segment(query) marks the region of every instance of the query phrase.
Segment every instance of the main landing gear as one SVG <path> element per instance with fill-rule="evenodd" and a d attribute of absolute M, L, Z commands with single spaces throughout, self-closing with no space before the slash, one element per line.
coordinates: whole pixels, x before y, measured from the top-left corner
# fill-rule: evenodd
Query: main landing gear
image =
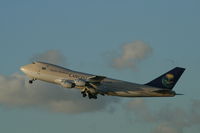
<path fill-rule="evenodd" d="M 97 95 L 95 94 L 93 94 L 86 90 L 85 90 L 81 92 L 82 96 L 84 97 L 88 96 L 89 99 L 97 99 Z"/>
<path fill-rule="evenodd" d="M 88 94 L 89 99 L 93 99 L 91 98 L 96 99 L 97 99 L 97 95 L 95 94 L 88 93 Z"/>
<path fill-rule="evenodd" d="M 86 91 L 82 91 L 81 93 L 83 97 L 86 97 L 87 96 Z"/>

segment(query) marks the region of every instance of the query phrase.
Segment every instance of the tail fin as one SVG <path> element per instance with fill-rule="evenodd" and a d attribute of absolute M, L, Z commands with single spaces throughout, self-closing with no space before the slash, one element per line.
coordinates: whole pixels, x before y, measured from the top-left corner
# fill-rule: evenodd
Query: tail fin
<path fill-rule="evenodd" d="M 185 70 L 185 68 L 183 68 L 177 67 L 173 69 L 157 78 L 153 80 L 146 84 L 144 85 L 146 85 L 159 88 L 168 89 L 170 90 L 173 89 L 173 88 L 181 76 L 182 74 Z"/>

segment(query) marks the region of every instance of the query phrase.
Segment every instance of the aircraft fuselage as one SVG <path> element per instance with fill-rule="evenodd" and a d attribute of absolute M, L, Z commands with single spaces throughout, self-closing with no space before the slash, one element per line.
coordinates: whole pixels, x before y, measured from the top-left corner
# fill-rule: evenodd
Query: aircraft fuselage
<path fill-rule="evenodd" d="M 78 72 L 74 71 L 55 65 L 47 63 L 41 62 L 34 62 L 33 64 L 29 64 L 21 67 L 21 71 L 23 71 L 30 79 L 35 80 L 40 80 L 45 81 L 51 83 L 62 85 L 64 87 L 73 84 L 75 85 L 70 87 L 75 88 L 77 88 L 83 91 L 86 89 L 91 91 L 92 92 L 87 91 L 90 93 L 94 95 L 100 94 L 105 95 L 119 96 L 126 97 L 171 97 L 176 95 L 177 94 L 173 91 L 165 89 L 159 88 L 146 85 L 139 84 L 108 78 L 104 78 L 101 82 L 97 83 L 91 83 L 87 81 L 90 77 L 94 77 L 95 75 Z M 77 85 L 75 84 L 76 80 L 82 81 L 80 83 L 85 84 L 83 85 Z"/>

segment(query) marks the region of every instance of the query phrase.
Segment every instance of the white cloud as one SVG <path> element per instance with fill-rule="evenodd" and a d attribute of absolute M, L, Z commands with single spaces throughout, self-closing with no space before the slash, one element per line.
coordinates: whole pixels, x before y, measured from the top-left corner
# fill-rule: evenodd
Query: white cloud
<path fill-rule="evenodd" d="M 161 107 L 157 108 L 153 110 L 149 107 L 147 103 L 142 99 L 136 99 L 129 101 L 126 106 L 128 111 L 134 113 L 136 117 L 137 121 L 136 122 L 139 120 L 145 123 L 151 124 L 155 124 L 156 126 L 152 131 L 152 133 L 183 133 L 183 132 L 185 128 L 189 128 L 193 126 L 200 126 L 200 111 L 199 113 L 200 107 L 200 100 L 191 100 L 190 106 L 189 104 L 187 107 L 188 108 L 178 107 L 174 107 L 171 105 L 170 104 L 164 105 Z"/>
<path fill-rule="evenodd" d="M 148 46 L 148 45 L 141 41 L 136 41 L 131 43 L 125 44 L 123 45 L 121 51 L 120 49 L 121 54 L 117 57 L 112 60 L 112 66 L 117 69 L 124 69 L 128 68 L 132 69 L 132 68 L 136 67 L 137 63 L 141 61 L 141 60 L 145 58 L 152 52 L 152 48 Z"/>
<path fill-rule="evenodd" d="M 41 61 L 50 63 L 60 65 L 66 65 L 66 59 L 65 57 L 60 51 L 56 50 L 48 50 L 50 51 L 46 51 L 46 52 L 34 55 L 31 59 L 31 61 Z"/>
<path fill-rule="evenodd" d="M 157 126 L 156 127 L 153 131 L 153 133 L 180 133 L 180 131 L 176 128 L 171 126 L 166 123 L 163 123 Z"/>

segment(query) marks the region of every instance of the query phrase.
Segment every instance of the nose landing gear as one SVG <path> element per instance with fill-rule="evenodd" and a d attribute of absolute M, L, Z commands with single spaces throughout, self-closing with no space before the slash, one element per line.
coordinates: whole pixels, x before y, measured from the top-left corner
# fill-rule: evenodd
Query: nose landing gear
<path fill-rule="evenodd" d="M 33 82 L 33 80 L 29 80 L 29 84 L 32 84 Z"/>
<path fill-rule="evenodd" d="M 34 80 L 35 81 L 37 79 L 31 79 L 30 81 L 29 79 L 29 84 L 32 84 Z"/>

